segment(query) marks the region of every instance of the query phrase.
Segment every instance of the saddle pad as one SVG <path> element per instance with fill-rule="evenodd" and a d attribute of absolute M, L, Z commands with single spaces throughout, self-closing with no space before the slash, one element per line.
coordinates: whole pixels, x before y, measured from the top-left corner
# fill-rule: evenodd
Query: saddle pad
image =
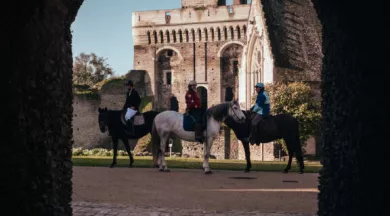
<path fill-rule="evenodd" d="M 141 125 L 145 124 L 144 116 L 141 114 L 139 115 L 135 115 L 134 118 L 134 125 Z"/>
<path fill-rule="evenodd" d="M 183 129 L 186 131 L 194 131 L 195 127 L 195 119 L 190 115 L 184 115 L 183 118 Z"/>

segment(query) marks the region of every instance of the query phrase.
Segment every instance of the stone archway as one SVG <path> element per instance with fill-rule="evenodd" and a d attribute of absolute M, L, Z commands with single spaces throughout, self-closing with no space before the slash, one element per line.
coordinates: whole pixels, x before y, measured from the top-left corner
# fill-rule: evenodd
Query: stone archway
<path fill-rule="evenodd" d="M 45 0 L 40 2 L 34 1 L 24 5 L 23 10 L 19 10 L 17 4 L 12 2 L 7 8 L 14 13 L 7 17 L 4 31 L 6 56 L 4 62 L 5 69 L 4 78 L 5 89 L 3 120 L 7 126 L 4 132 L 13 142 L 4 142 L 2 159 L 13 166 L 4 166 L 3 180 L 6 186 L 2 192 L 8 198 L 3 202 L 4 210 L 19 215 L 33 214 L 38 215 L 71 215 L 72 171 L 71 152 L 72 148 L 72 85 L 71 81 L 72 69 L 71 33 L 70 27 L 83 0 L 65 1 L 51 1 Z M 336 213 L 346 215 L 385 213 L 386 207 L 383 197 L 385 181 L 377 181 L 373 185 L 371 180 L 380 174 L 382 161 L 378 161 L 371 143 L 386 143 L 387 138 L 386 127 L 381 127 L 376 123 L 378 118 L 384 118 L 388 108 L 383 103 L 376 106 L 361 105 L 360 98 L 369 98 L 373 103 L 383 100 L 383 94 L 372 94 L 371 92 L 384 92 L 379 89 L 385 84 L 384 73 L 379 73 L 374 77 L 364 69 L 370 66 L 367 62 L 376 61 L 376 67 L 387 67 L 386 61 L 377 61 L 381 57 L 380 46 L 385 40 L 371 40 L 370 47 L 360 42 L 373 34 L 369 30 L 361 32 L 361 26 L 353 24 L 363 20 L 372 24 L 372 30 L 381 26 L 377 20 L 384 20 L 384 15 L 373 9 L 378 5 L 361 5 L 351 13 L 337 1 L 313 1 L 324 26 L 324 51 L 323 92 L 332 91 L 333 94 L 323 94 L 324 128 L 329 128 L 324 135 L 324 169 L 320 174 L 319 215 Z M 342 111 L 354 106 L 356 115 L 338 115 Z M 361 91 L 361 85 L 356 84 L 366 80 L 366 88 L 372 91 Z M 335 101 L 335 98 L 347 97 L 351 99 Z M 346 52 L 354 44 L 354 52 Z M 365 117 L 368 109 L 371 113 L 370 118 Z M 362 18 L 360 11 L 369 12 Z M 340 162 L 348 161 L 341 167 Z M 365 167 L 375 168 L 370 170 Z"/>
<path fill-rule="evenodd" d="M 243 46 L 237 43 L 231 43 L 223 47 L 220 51 L 220 60 L 221 82 L 221 101 L 225 101 L 229 99 L 239 99 L 238 91 L 238 87 L 239 71 L 241 67 L 242 62 Z"/>
<path fill-rule="evenodd" d="M 182 59 L 180 53 L 172 49 L 166 48 L 159 51 L 157 55 L 157 71 L 155 79 L 156 89 L 157 90 L 156 94 L 157 98 L 156 103 L 156 108 L 165 110 L 170 108 L 170 104 L 169 102 L 172 95 L 177 94 L 180 90 L 180 85 L 174 84 L 176 76 L 181 76 L 176 72 L 180 71 Z M 180 77 L 179 78 L 176 80 L 180 80 Z"/>

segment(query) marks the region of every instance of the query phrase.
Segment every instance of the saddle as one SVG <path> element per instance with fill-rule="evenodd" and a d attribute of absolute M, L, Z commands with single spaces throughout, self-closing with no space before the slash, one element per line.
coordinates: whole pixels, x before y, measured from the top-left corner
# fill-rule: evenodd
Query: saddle
<path fill-rule="evenodd" d="M 183 116 L 183 129 L 186 131 L 195 131 L 196 120 L 194 116 L 190 115 L 189 113 L 185 113 Z M 202 130 L 203 132 L 206 128 L 206 117 L 204 114 L 202 117 L 203 121 L 202 122 Z"/>
<path fill-rule="evenodd" d="M 138 111 L 137 112 L 131 119 L 130 119 L 133 124 L 133 126 L 140 126 L 145 124 L 145 120 L 143 114 Z M 126 110 L 124 110 L 123 112 L 122 110 L 121 117 L 121 121 L 123 125 L 127 126 L 126 120 L 125 118 Z"/>
<path fill-rule="evenodd" d="M 279 130 L 275 121 L 275 120 L 274 116 L 270 115 L 266 117 L 263 117 L 261 121 L 258 123 L 257 128 L 258 135 L 257 136 L 257 140 L 261 143 L 265 143 L 270 142 L 276 139 L 279 135 Z M 253 115 L 251 119 L 253 119 L 254 115 Z"/>

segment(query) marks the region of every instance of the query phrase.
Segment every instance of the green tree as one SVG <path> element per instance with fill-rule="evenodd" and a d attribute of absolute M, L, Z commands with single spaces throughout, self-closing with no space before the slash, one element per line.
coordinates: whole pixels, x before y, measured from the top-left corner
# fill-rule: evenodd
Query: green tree
<path fill-rule="evenodd" d="M 113 69 L 105 62 L 108 60 L 102 57 L 98 57 L 95 53 L 86 54 L 82 51 L 75 59 L 73 67 L 73 84 L 80 85 L 86 85 L 91 86 L 101 81 L 114 74 Z"/>
<path fill-rule="evenodd" d="M 278 114 L 290 114 L 298 120 L 300 128 L 300 133 L 301 145 L 304 146 L 306 145 L 306 140 L 311 136 L 315 135 L 319 129 L 319 125 L 321 118 L 321 105 L 319 100 L 317 100 L 313 97 L 312 90 L 309 85 L 301 82 L 295 82 L 287 84 L 279 83 L 268 84 L 264 87 L 269 94 L 271 103 L 271 114 L 275 115 Z M 283 150 L 287 152 L 284 141 L 283 140 L 279 140 L 276 142 L 282 144 Z M 253 96 L 253 103 L 257 97 Z"/>

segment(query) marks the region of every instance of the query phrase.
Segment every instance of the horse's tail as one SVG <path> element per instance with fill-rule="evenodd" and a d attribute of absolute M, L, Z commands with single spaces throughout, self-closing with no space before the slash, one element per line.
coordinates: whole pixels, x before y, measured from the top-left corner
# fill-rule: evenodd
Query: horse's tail
<path fill-rule="evenodd" d="M 295 154 L 297 161 L 300 165 L 302 169 L 304 168 L 303 155 L 302 147 L 301 142 L 300 136 L 299 123 L 296 118 L 295 120 L 296 130 L 295 128 L 296 132 L 294 135 L 294 139 L 295 147 L 294 145 L 295 153 Z"/>
<path fill-rule="evenodd" d="M 155 123 L 153 120 L 151 140 L 152 144 L 152 150 L 153 162 L 152 166 L 155 167 L 157 166 L 157 160 L 160 150 L 160 137 L 157 131 L 155 124 Z"/>

